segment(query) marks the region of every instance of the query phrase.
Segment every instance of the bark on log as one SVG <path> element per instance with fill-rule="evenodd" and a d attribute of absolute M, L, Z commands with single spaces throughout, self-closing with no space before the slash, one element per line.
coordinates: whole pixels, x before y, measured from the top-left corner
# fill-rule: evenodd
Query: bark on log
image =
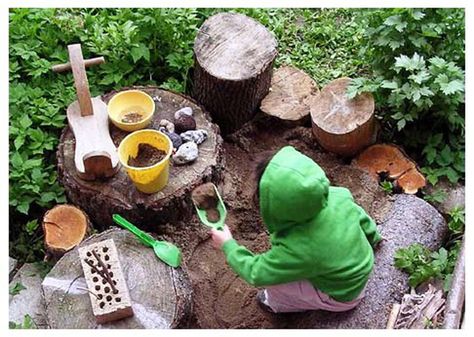
<path fill-rule="evenodd" d="M 407 156 L 403 149 L 393 144 L 376 144 L 366 149 L 353 160 L 353 165 L 369 172 L 374 179 L 379 180 L 381 176 L 385 176 L 386 178 L 395 182 L 395 186 L 403 192 L 407 194 L 416 194 L 418 190 L 426 186 L 426 179 L 418 170 L 416 163 Z"/>
<path fill-rule="evenodd" d="M 63 205 L 58 205 L 47 211 L 43 219 L 42 225 L 44 234 L 44 241 L 46 252 L 46 259 L 58 259 L 68 251 L 75 247 L 89 235 L 92 227 L 87 214 L 75 206 L 65 204 Z"/>
<path fill-rule="evenodd" d="M 195 41 L 194 48 L 195 62 L 193 96 L 210 112 L 213 119 L 220 127 L 224 135 L 235 131 L 254 116 L 261 101 L 267 94 L 270 88 L 273 62 L 277 54 L 277 43 L 273 35 L 261 24 L 247 16 L 235 13 L 219 13 L 207 19 L 200 28 Z"/>
<path fill-rule="evenodd" d="M 165 119 L 172 121 L 174 113 L 182 107 L 192 107 L 198 128 L 208 130 L 208 139 L 199 146 L 199 158 L 191 164 L 179 166 L 171 164 L 169 181 L 166 187 L 157 193 L 148 195 L 137 190 L 123 168 L 114 176 L 107 180 L 101 181 L 87 181 L 80 179 L 76 172 L 74 164 L 74 137 L 68 126 L 63 130 L 57 154 L 59 179 L 65 188 L 68 199 L 74 204 L 85 210 L 98 228 L 102 229 L 112 224 L 112 213 L 119 213 L 142 228 L 157 232 L 158 225 L 177 220 L 189 218 L 195 211 L 189 193 L 196 187 L 205 182 L 211 181 L 218 184 L 221 178 L 221 173 L 223 165 L 222 142 L 218 127 L 210 122 L 208 115 L 195 101 L 183 95 L 159 89 L 155 87 L 135 87 L 150 94 L 155 100 L 155 113 L 149 128 L 158 129 L 160 120 Z M 111 124 L 110 129 L 112 139 L 117 147 L 121 141 L 128 133 L 117 128 Z M 103 96 L 103 101 L 108 102 L 115 92 Z"/>
<path fill-rule="evenodd" d="M 453 274 L 451 288 L 447 297 L 443 328 L 446 329 L 459 329 L 462 316 L 465 299 L 465 241 L 463 240 L 462 246 L 459 255 Z"/>
<path fill-rule="evenodd" d="M 271 83 L 271 88 L 268 94 L 262 101 L 260 108 L 266 114 L 277 118 L 281 120 L 295 123 L 302 122 L 309 120 L 310 108 L 310 103 L 315 95 L 320 92 L 315 81 L 303 71 L 291 66 L 284 66 L 274 70 Z"/>
<path fill-rule="evenodd" d="M 42 287 L 46 304 L 46 314 L 50 328 L 76 328 L 80 329 L 103 328 L 120 328 L 124 329 L 143 328 L 169 328 L 186 327 L 191 313 L 192 299 L 192 291 L 187 276 L 181 268 L 174 269 L 161 262 L 154 254 L 153 249 L 143 246 L 132 234 L 127 231 L 114 228 L 89 238 L 79 246 L 62 257 L 42 282 Z M 113 239 L 115 243 L 126 282 L 130 292 L 134 316 L 117 321 L 101 325 L 97 324 L 96 319 L 93 314 L 91 303 L 78 252 L 78 248 L 107 239 Z"/>
<path fill-rule="evenodd" d="M 369 93 L 363 93 L 352 99 L 346 98 L 346 90 L 351 78 L 340 78 L 331 82 L 324 87 L 311 105 L 311 115 L 313 127 L 313 132 L 316 139 L 323 148 L 331 152 L 344 156 L 352 156 L 354 155 L 375 141 L 376 132 L 374 116 L 374 101 L 373 96 Z"/>

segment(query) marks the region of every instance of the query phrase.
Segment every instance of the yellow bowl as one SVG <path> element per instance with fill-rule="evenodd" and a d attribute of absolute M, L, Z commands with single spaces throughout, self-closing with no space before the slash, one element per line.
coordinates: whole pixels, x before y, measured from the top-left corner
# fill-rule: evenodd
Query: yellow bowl
<path fill-rule="evenodd" d="M 142 91 L 138 90 L 126 90 L 118 93 L 112 97 L 108 104 L 107 108 L 109 117 L 113 124 L 124 131 L 133 131 L 145 128 L 150 124 L 155 108 L 155 103 L 151 96 Z M 122 122 L 122 118 L 128 113 L 135 112 L 140 114 L 144 117 L 141 121 L 133 123 L 126 123 Z"/>
<path fill-rule="evenodd" d="M 158 192 L 167 185 L 169 176 L 169 160 L 172 153 L 173 147 L 172 143 L 168 137 L 160 131 L 150 129 L 146 129 L 133 132 L 125 137 L 121 142 L 118 148 L 118 152 L 119 160 L 125 169 L 130 178 L 138 190 L 144 193 L 150 194 Z M 145 143 L 155 147 L 166 152 L 166 156 L 159 162 L 152 166 L 146 167 L 134 167 L 128 165 L 129 156 L 136 157 L 138 153 L 138 147 L 140 143 Z"/>

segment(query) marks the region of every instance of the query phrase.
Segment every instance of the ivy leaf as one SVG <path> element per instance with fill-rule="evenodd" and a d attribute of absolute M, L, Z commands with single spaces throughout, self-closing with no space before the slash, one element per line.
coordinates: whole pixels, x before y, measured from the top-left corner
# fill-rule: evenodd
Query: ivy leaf
<path fill-rule="evenodd" d="M 399 55 L 401 56 L 395 58 L 396 62 L 395 63 L 395 68 L 399 70 L 399 69 L 403 68 L 409 71 L 411 71 L 421 69 L 425 67 L 425 62 L 423 56 L 421 56 L 416 53 L 414 53 L 414 54 L 411 58 L 405 55 Z"/>
<path fill-rule="evenodd" d="M 451 81 L 445 85 L 442 85 L 441 88 L 444 94 L 449 95 L 453 94 L 457 92 L 463 92 L 464 90 L 464 83 L 458 80 L 453 80 Z"/>
<path fill-rule="evenodd" d="M 393 89 L 397 89 L 398 87 L 398 83 L 394 81 L 384 80 L 383 82 L 382 80 L 381 86 L 382 88 Z"/>
<path fill-rule="evenodd" d="M 18 282 L 16 284 L 10 287 L 9 292 L 10 295 L 14 296 L 21 292 L 21 290 L 27 289 L 26 288 L 22 283 Z"/>

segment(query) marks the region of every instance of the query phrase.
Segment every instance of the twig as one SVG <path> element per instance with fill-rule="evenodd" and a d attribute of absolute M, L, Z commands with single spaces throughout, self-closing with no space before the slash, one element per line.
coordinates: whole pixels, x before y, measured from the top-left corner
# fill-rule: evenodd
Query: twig
<path fill-rule="evenodd" d="M 396 302 L 393 306 L 389 316 L 388 321 L 386 327 L 386 329 L 394 329 L 395 322 L 397 321 L 397 318 L 400 311 L 401 305 L 397 303 Z"/>
<path fill-rule="evenodd" d="M 100 276 L 108 282 L 112 288 L 113 292 L 117 292 L 117 290 L 111 280 L 109 280 L 109 275 L 104 272 L 103 270 L 99 270 L 94 264 L 87 259 L 83 260 L 95 271 L 97 272 L 99 276 Z"/>
<path fill-rule="evenodd" d="M 102 268 L 103 275 L 110 285 L 114 293 L 117 293 L 118 291 L 113 283 L 112 279 L 108 270 L 108 269 L 102 260 L 95 251 L 96 250 L 92 250 L 92 253 L 97 260 L 97 261 Z"/>

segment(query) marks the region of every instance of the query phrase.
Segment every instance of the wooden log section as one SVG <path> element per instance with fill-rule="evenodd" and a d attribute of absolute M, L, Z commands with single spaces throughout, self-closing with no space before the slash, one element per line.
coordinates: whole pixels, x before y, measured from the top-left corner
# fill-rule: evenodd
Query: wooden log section
<path fill-rule="evenodd" d="M 42 288 L 46 305 L 46 318 L 51 329 L 84 329 L 107 328 L 135 329 L 139 328 L 156 329 L 165 329 L 181 327 L 187 327 L 192 308 L 192 290 L 186 273 L 180 268 L 171 268 L 157 258 L 152 248 L 147 247 L 140 243 L 134 235 L 125 230 L 114 228 L 86 239 L 80 246 L 64 255 L 56 264 L 42 282 Z M 119 292 L 124 290 L 119 287 L 128 287 L 133 316 L 104 324 L 99 324 L 94 315 L 90 294 L 82 267 L 79 253 L 79 249 L 91 245 L 95 245 L 110 239 L 114 240 L 123 275 L 124 282 L 122 286 L 119 282 L 113 262 L 113 255 L 107 262 L 104 255 L 104 264 L 110 264 L 113 272 L 113 281 L 116 281 Z M 110 285 L 101 281 L 94 284 L 93 292 L 107 302 L 107 295 L 111 293 L 104 288 Z M 99 249 L 97 254 L 103 254 Z M 101 289 L 95 289 L 98 284 Z M 95 260 L 92 255 L 90 259 Z"/>
<path fill-rule="evenodd" d="M 199 102 L 210 112 L 214 122 L 219 125 L 223 134 L 225 135 L 237 130 L 254 116 L 261 101 L 267 94 L 270 88 L 273 62 L 277 54 L 277 42 L 273 35 L 262 25 L 249 17 L 235 13 L 219 13 L 207 19 L 200 28 L 196 37 L 194 47 L 195 62 L 193 96 Z"/>
<path fill-rule="evenodd" d="M 395 182 L 395 186 L 405 193 L 410 194 L 416 194 L 418 190 L 426 186 L 426 179 L 419 171 L 415 162 L 409 158 L 401 148 L 394 144 L 376 144 L 369 147 L 362 152 L 353 160 L 352 164 L 368 172 L 374 179 L 378 180 L 382 177 Z"/>
<path fill-rule="evenodd" d="M 151 231 L 157 231 L 160 224 L 189 218 L 195 212 L 190 195 L 192 190 L 203 183 L 211 181 L 218 184 L 220 180 L 223 165 L 222 142 L 217 126 L 211 122 L 207 113 L 193 100 L 185 96 L 153 87 L 134 87 L 149 94 L 155 101 L 155 112 L 149 128 L 158 129 L 160 120 L 165 119 L 172 121 L 175 112 L 184 107 L 192 107 L 198 129 L 205 129 L 208 133 L 208 139 L 199 145 L 199 156 L 196 161 L 191 164 L 176 166 L 171 163 L 169 181 L 165 189 L 153 194 L 145 194 L 138 191 L 128 176 L 123 167 L 112 177 L 107 180 L 85 181 L 78 176 L 74 163 L 74 137 L 69 127 L 65 128 L 62 133 L 57 153 L 59 179 L 64 187 L 69 200 L 83 209 L 99 229 L 103 229 L 112 224 L 112 214 L 117 213 L 122 215 L 138 226 Z M 128 133 L 117 128 L 110 123 L 110 135 L 116 147 L 121 141 Z M 116 92 L 112 92 L 102 97 L 103 101 L 107 103 Z"/>
<path fill-rule="evenodd" d="M 314 95 L 318 94 L 319 90 L 315 81 L 303 71 L 291 66 L 283 66 L 273 71 L 270 93 L 263 99 L 260 108 L 266 114 L 277 118 L 281 120 L 293 123 L 303 122 L 309 120 L 310 110 L 310 103 Z"/>
<path fill-rule="evenodd" d="M 353 99 L 348 99 L 346 95 L 347 86 L 350 82 L 350 78 L 344 77 L 333 81 L 323 88 L 311 105 L 311 113 L 313 128 L 313 133 L 316 139 L 322 147 L 328 151 L 344 156 L 352 156 L 371 144 L 375 141 L 374 99 L 370 93 L 363 93 L 357 96 Z"/>
<path fill-rule="evenodd" d="M 88 216 L 80 209 L 74 206 L 65 204 L 63 205 L 58 205 L 45 213 L 42 224 L 44 235 L 44 241 L 46 252 L 46 259 L 58 259 L 68 251 L 74 248 L 86 238 L 90 234 L 91 226 Z"/>
<path fill-rule="evenodd" d="M 465 298 L 465 242 L 464 238 L 462 244 L 453 274 L 451 284 L 451 288 L 447 296 L 443 327 L 445 329 L 456 329 L 460 328 L 462 315 L 463 317 Z"/>

